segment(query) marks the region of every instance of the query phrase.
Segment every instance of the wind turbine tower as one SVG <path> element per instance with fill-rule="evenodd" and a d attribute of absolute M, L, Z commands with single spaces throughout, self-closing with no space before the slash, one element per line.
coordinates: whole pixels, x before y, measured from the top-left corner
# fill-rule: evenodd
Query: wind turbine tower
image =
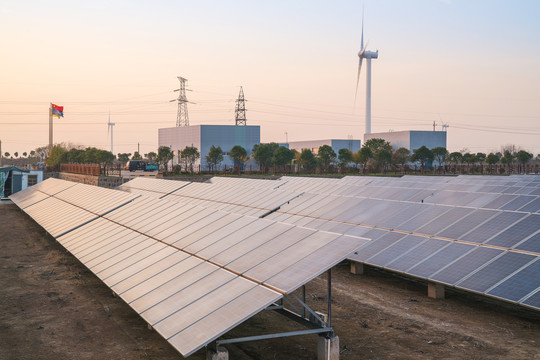
<path fill-rule="evenodd" d="M 110 120 L 110 113 L 109 111 L 108 126 L 108 137 L 110 133 L 110 152 L 114 154 L 113 149 L 113 131 L 115 123 L 112 123 Z"/>
<path fill-rule="evenodd" d="M 378 59 L 378 50 L 374 52 L 367 50 L 367 42 L 364 47 L 364 20 L 362 17 L 362 26 L 361 45 L 361 49 L 358 54 L 359 60 L 355 98 L 355 103 L 358 91 L 358 87 L 360 78 L 362 63 L 363 59 L 366 59 L 367 66 L 366 81 L 366 101 L 365 130 L 366 135 L 371 133 L 371 59 Z"/>

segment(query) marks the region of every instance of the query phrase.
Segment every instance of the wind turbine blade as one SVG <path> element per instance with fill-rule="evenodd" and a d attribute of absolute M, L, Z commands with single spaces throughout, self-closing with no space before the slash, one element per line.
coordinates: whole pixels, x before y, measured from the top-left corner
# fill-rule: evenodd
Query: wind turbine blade
<path fill-rule="evenodd" d="M 361 49 L 364 49 L 364 8 L 363 6 L 362 19 L 362 25 L 361 42 Z M 363 53 L 363 50 L 362 51 Z"/>
<path fill-rule="evenodd" d="M 361 71 L 362 61 L 362 57 L 360 57 L 359 62 L 359 64 L 357 76 L 356 88 L 355 95 L 355 104 L 356 102 L 357 96 L 359 83 Z"/>

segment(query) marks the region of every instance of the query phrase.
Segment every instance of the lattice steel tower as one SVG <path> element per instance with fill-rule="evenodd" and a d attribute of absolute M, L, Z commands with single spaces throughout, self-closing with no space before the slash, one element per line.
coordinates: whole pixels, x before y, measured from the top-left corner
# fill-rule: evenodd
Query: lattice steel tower
<path fill-rule="evenodd" d="M 188 115 L 187 106 L 188 101 L 186 95 L 186 85 L 187 79 L 182 77 L 178 76 L 180 83 L 180 88 L 173 91 L 178 91 L 178 98 L 172 101 L 178 101 L 177 119 L 176 126 L 178 127 L 185 126 L 189 126 L 189 119 Z"/>
<path fill-rule="evenodd" d="M 242 86 L 240 88 L 239 96 L 236 102 L 235 116 L 236 122 L 236 126 L 246 126 L 246 112 L 244 95 Z"/>

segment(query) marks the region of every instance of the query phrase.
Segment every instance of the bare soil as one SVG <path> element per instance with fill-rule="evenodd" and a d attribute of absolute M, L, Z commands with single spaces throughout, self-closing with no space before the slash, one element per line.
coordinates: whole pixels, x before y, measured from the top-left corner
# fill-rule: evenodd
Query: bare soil
<path fill-rule="evenodd" d="M 14 205 L 5 203 L 0 206 L 0 359 L 178 359 L 182 358 L 159 334 L 147 328 L 146 323 L 119 298 L 113 297 L 110 289 L 66 251 L 37 224 Z M 428 299 L 426 285 L 367 267 L 364 275 L 351 275 L 347 264 L 341 264 L 332 270 L 333 326 L 340 339 L 341 359 L 540 359 L 540 315 L 533 311 L 462 292 L 448 291 L 446 300 Z M 317 335 L 302 336 L 251 342 L 227 346 L 231 359 L 316 359 Z M 225 337 L 237 337 L 300 330 L 299 325 L 271 311 L 264 311 L 228 333 Z M 307 284 L 307 303 L 315 309 L 326 313 L 326 275 Z M 205 349 L 193 354 L 190 359 L 205 359 Z"/>

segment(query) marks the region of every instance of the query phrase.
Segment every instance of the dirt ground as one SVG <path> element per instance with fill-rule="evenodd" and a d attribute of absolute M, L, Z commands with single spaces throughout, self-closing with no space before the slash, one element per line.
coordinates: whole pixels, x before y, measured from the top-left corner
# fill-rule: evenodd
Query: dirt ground
<path fill-rule="evenodd" d="M 3 203 L 0 207 L 0 359 L 179 359 L 183 358 L 159 334 L 147 328 L 145 322 L 120 299 L 113 297 L 111 291 L 42 229 L 14 205 Z M 414 282 L 374 269 L 367 268 L 364 275 L 351 275 L 346 264 L 341 264 L 333 270 L 332 284 L 333 298 L 333 326 L 340 339 L 341 359 L 540 359 L 540 313 L 460 292 L 447 291 L 446 300 L 428 299 L 425 284 Z M 308 335 L 227 346 L 231 359 L 316 359 L 317 335 Z M 228 333 L 227 338 L 299 330 L 299 325 L 271 311 L 264 311 Z M 322 276 L 306 285 L 308 304 L 317 310 L 326 311 L 326 276 Z M 193 355 L 189 359 L 206 359 L 203 349 Z"/>

